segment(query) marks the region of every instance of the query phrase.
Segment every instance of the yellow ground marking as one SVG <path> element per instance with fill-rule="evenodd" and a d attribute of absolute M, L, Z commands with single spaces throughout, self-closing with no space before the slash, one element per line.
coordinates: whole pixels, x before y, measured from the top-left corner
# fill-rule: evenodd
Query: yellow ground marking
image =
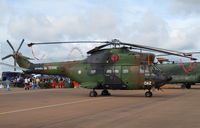
<path fill-rule="evenodd" d="M 172 87 L 164 86 L 159 88 L 166 89 L 175 89 L 177 87 Z"/>
<path fill-rule="evenodd" d="M 0 112 L 0 115 L 10 114 L 13 113 L 22 112 L 34 110 L 48 108 L 60 106 L 67 105 L 75 104 L 91 101 L 92 101 L 100 100 L 105 99 L 110 97 L 97 98 L 99 97 L 95 98 L 91 98 L 89 99 L 76 101 L 63 103 L 50 105 L 36 107 L 30 108 L 28 108 L 16 110 L 4 112 Z"/>

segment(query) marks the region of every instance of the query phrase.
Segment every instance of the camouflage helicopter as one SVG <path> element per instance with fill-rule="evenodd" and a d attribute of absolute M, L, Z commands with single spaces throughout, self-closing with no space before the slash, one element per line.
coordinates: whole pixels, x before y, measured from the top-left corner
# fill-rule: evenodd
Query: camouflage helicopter
<path fill-rule="evenodd" d="M 103 44 L 90 50 L 86 53 L 89 55 L 86 59 L 82 60 L 61 62 L 43 63 L 34 64 L 29 61 L 30 58 L 22 55 L 19 51 L 24 41 L 22 41 L 17 51 L 15 51 L 11 43 L 7 39 L 7 42 L 13 50 L 13 54 L 8 55 L 2 58 L 2 60 L 12 57 L 14 58 L 20 67 L 28 69 L 24 72 L 28 73 L 43 74 L 58 75 L 62 75 L 68 77 L 72 80 L 80 83 L 81 87 L 85 88 L 92 89 L 89 94 L 90 97 L 95 97 L 98 95 L 95 89 L 102 89 L 101 95 L 106 96 L 110 95 L 108 89 L 119 90 L 128 90 L 147 89 L 145 96 L 148 97 L 152 97 L 151 89 L 156 88 L 158 89 L 166 83 L 171 80 L 171 76 L 167 74 L 161 72 L 154 63 L 155 54 L 151 53 L 143 53 L 141 50 L 148 50 L 173 55 L 190 58 L 185 53 L 158 48 L 141 45 L 126 43 L 115 39 L 111 41 L 85 41 L 63 42 L 54 42 L 32 43 L 28 44 L 29 47 L 34 45 L 49 44 L 72 43 L 98 43 Z M 133 51 L 131 50 L 140 49 L 140 51 L 140 52 Z M 107 48 L 107 46 L 112 46 L 112 48 Z"/>
<path fill-rule="evenodd" d="M 160 63 L 160 64 L 157 65 L 160 69 L 166 73 L 167 73 L 172 76 L 173 79 L 167 83 L 174 84 L 182 84 L 181 87 L 181 88 L 185 88 L 190 89 L 191 87 L 191 85 L 195 85 L 196 83 L 200 83 L 200 62 L 193 62 L 175 63 L 173 60 L 172 62 L 165 58 L 158 58 Z M 195 54 L 199 54 L 199 52 L 195 52 Z"/>

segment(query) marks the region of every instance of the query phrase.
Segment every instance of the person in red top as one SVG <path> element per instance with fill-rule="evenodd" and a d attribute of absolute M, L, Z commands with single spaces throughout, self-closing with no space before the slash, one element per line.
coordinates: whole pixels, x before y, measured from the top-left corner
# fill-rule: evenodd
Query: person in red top
<path fill-rule="evenodd" d="M 61 81 L 59 83 L 59 88 L 63 88 L 64 84 L 64 82 L 62 78 Z"/>
<path fill-rule="evenodd" d="M 79 83 L 75 81 L 73 81 L 74 88 L 78 88 L 79 87 Z"/>
<path fill-rule="evenodd" d="M 55 88 L 57 84 L 58 83 L 54 80 L 51 86 L 53 87 L 51 88 Z"/>

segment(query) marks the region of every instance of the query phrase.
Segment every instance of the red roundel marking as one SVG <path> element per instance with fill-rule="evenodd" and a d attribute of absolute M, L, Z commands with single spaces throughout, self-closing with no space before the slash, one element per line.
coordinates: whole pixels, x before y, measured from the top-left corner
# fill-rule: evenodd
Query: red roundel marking
<path fill-rule="evenodd" d="M 116 62 L 117 61 L 119 60 L 119 56 L 115 54 L 114 53 L 111 57 L 112 61 Z"/>

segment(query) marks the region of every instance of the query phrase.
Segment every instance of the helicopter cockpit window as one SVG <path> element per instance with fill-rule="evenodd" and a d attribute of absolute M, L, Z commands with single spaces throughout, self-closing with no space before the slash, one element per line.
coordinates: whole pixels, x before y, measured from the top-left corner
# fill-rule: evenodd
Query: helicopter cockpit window
<path fill-rule="evenodd" d="M 149 67 L 146 65 L 141 65 L 140 68 L 140 73 L 148 73 L 149 71 Z"/>
<path fill-rule="evenodd" d="M 96 69 L 95 71 L 94 69 L 90 71 L 91 74 L 95 74 L 96 73 Z"/>
<path fill-rule="evenodd" d="M 152 71 L 157 72 L 159 72 L 161 70 L 155 65 L 152 66 Z"/>
<path fill-rule="evenodd" d="M 110 69 L 106 70 L 107 75 L 108 74 L 111 74 L 113 72 L 111 71 L 113 70 Z"/>
<path fill-rule="evenodd" d="M 125 74 L 127 74 L 129 72 L 128 69 L 123 69 L 122 73 Z"/>

